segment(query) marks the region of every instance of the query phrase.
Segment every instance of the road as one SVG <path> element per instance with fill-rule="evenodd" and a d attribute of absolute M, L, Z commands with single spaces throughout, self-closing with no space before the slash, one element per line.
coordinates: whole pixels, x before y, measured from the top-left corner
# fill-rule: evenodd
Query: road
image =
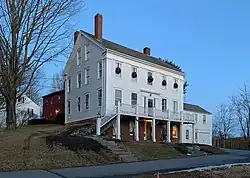
<path fill-rule="evenodd" d="M 173 159 L 163 160 L 149 161 L 129 163 L 125 163 L 99 166 L 88 167 L 68 168 L 52 170 L 39 170 L 29 171 L 7 172 L 0 172 L 0 177 L 13 178 L 67 178 L 104 177 L 108 178 L 115 177 L 123 177 L 126 175 L 136 175 L 144 173 L 152 173 L 161 172 L 176 171 L 200 167 L 211 166 L 216 166 L 225 164 L 242 163 L 246 163 L 250 162 L 250 151 L 234 150 L 227 150 L 229 154 L 220 155 L 216 155 L 197 157 L 193 157 Z"/>

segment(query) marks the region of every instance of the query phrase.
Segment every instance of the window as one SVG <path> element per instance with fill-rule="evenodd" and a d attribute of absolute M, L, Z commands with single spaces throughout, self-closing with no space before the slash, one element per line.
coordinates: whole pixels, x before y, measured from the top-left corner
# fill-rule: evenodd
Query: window
<path fill-rule="evenodd" d="M 176 113 L 178 112 L 178 102 L 177 101 L 173 101 L 173 112 Z"/>
<path fill-rule="evenodd" d="M 203 115 L 203 124 L 206 124 L 206 115 Z"/>
<path fill-rule="evenodd" d="M 97 105 L 98 107 L 102 106 L 102 89 L 100 89 L 97 91 L 97 95 L 98 101 L 97 102 L 98 104 Z"/>
<path fill-rule="evenodd" d="M 70 116 L 71 112 L 71 103 L 68 99 L 67 103 L 68 107 L 68 113 Z"/>
<path fill-rule="evenodd" d="M 198 121 L 198 116 L 199 115 L 195 114 L 195 123 L 199 122 Z"/>
<path fill-rule="evenodd" d="M 81 49 L 80 47 L 77 51 L 77 65 L 80 65 L 81 59 Z"/>
<path fill-rule="evenodd" d="M 198 138 L 198 134 L 199 133 L 195 132 L 195 137 L 196 141 Z"/>
<path fill-rule="evenodd" d="M 80 88 L 81 86 L 81 82 L 82 78 L 81 73 L 80 71 L 77 75 L 77 88 Z"/>
<path fill-rule="evenodd" d="M 118 106 L 118 102 L 120 102 L 121 105 L 122 101 L 122 90 L 116 89 L 115 92 L 115 105 Z"/>
<path fill-rule="evenodd" d="M 59 94 L 58 96 L 58 100 L 62 99 L 61 98 Z"/>
<path fill-rule="evenodd" d="M 186 130 L 186 139 L 189 139 L 189 130 Z"/>
<path fill-rule="evenodd" d="M 118 62 L 116 62 L 115 69 L 115 76 L 121 78 L 122 69 L 120 73 L 118 73 L 116 72 L 116 68 L 120 68 L 121 70 L 121 64 Z"/>
<path fill-rule="evenodd" d="M 149 85 L 152 85 L 153 83 L 154 82 L 149 80 L 151 77 L 152 79 L 152 72 L 148 72 L 148 79 L 147 80 Z"/>
<path fill-rule="evenodd" d="M 78 97 L 77 100 L 77 111 L 80 112 L 81 112 L 81 97 Z"/>
<path fill-rule="evenodd" d="M 85 69 L 85 84 L 89 84 L 90 82 L 90 68 L 89 67 Z"/>
<path fill-rule="evenodd" d="M 162 83 L 161 84 L 163 89 L 166 89 L 167 87 L 167 80 L 165 75 L 163 75 L 162 78 Z M 166 81 L 166 83 L 163 83 L 163 81 Z M 166 84 L 165 86 L 163 85 Z"/>
<path fill-rule="evenodd" d="M 131 104 L 132 106 L 136 106 L 137 104 L 137 93 L 132 93 L 131 96 Z"/>
<path fill-rule="evenodd" d="M 27 108 L 27 112 L 29 115 L 29 108 Z"/>
<path fill-rule="evenodd" d="M 97 66 L 98 74 L 98 79 L 102 78 L 102 62 L 100 62 L 102 61 L 98 62 Z"/>
<path fill-rule="evenodd" d="M 87 61 L 90 57 L 90 47 L 86 45 L 84 45 L 84 60 Z"/>
<path fill-rule="evenodd" d="M 35 115 L 34 114 L 34 110 L 32 108 L 31 110 L 31 116 Z"/>
<path fill-rule="evenodd" d="M 88 93 L 86 94 L 85 95 L 85 110 L 89 110 L 90 96 L 90 94 Z"/>
<path fill-rule="evenodd" d="M 21 98 L 19 96 L 18 101 L 19 102 L 21 102 Z M 46 101 L 47 101 L 47 100 L 46 99 Z"/>
<path fill-rule="evenodd" d="M 53 106 L 53 96 L 51 99 L 51 103 Z"/>
<path fill-rule="evenodd" d="M 69 93 L 71 89 L 71 79 L 72 78 L 68 77 L 68 87 L 67 85 L 68 88 L 67 89 Z"/>
<path fill-rule="evenodd" d="M 166 112 L 167 110 L 167 100 L 166 99 L 162 99 L 162 112 Z"/>

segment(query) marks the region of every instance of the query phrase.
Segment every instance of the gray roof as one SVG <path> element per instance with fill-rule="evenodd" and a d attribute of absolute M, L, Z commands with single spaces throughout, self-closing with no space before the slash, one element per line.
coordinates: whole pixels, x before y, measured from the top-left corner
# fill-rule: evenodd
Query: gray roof
<path fill-rule="evenodd" d="M 184 110 L 189 111 L 201 113 L 208 114 L 213 114 L 211 113 L 199 106 L 191 104 L 185 103 L 184 104 Z"/>
<path fill-rule="evenodd" d="M 101 44 L 106 48 L 114 50 L 131 56 L 142 59 L 149 62 L 171 69 L 181 72 L 182 72 L 181 69 L 180 69 L 176 67 L 172 64 L 166 61 L 163 61 L 163 59 L 157 58 L 151 56 L 145 55 L 146 54 L 134 50 L 121 45 L 110 41 L 105 39 L 102 39 L 102 41 L 96 40 L 94 36 L 94 35 L 91 34 L 84 31 L 80 31 L 86 34 L 92 38 L 96 41 Z"/>

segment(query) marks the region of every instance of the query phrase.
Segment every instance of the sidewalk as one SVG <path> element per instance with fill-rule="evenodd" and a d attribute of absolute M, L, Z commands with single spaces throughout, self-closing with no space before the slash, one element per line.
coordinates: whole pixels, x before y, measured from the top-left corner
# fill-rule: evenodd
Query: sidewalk
<path fill-rule="evenodd" d="M 128 175 L 133 175 L 145 173 L 154 173 L 158 171 L 161 172 L 174 171 L 199 167 L 210 166 L 215 166 L 225 164 L 249 162 L 250 158 L 249 154 L 237 154 L 232 153 L 228 154 L 222 155 L 217 155 L 197 157 L 182 158 L 165 160 L 147 161 L 143 162 L 125 163 L 118 164 L 87 167 L 69 168 L 46 171 L 47 170 L 28 171 L 12 172 L 0 173 L 0 177 L 13 178 L 82 178 L 89 177 L 87 178 L 94 177 L 116 177 Z"/>

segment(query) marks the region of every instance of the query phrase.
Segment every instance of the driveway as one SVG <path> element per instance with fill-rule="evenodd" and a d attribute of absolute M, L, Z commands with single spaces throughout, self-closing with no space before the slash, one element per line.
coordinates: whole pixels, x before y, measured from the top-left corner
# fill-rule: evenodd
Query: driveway
<path fill-rule="evenodd" d="M 144 173 L 151 173 L 160 172 L 175 171 L 200 167 L 212 166 L 216 166 L 225 164 L 242 163 L 246 163 L 250 162 L 250 151 L 236 150 L 226 150 L 229 154 L 220 155 L 216 155 L 197 157 L 192 157 L 173 159 L 163 160 L 149 161 L 129 163 L 124 163 L 118 164 L 87 167 L 69 168 L 46 171 L 48 170 L 27 171 L 15 172 L 4 172 L 0 173 L 0 177 L 13 178 L 69 178 L 102 177 L 123 177 L 126 175 L 136 175 Z"/>

